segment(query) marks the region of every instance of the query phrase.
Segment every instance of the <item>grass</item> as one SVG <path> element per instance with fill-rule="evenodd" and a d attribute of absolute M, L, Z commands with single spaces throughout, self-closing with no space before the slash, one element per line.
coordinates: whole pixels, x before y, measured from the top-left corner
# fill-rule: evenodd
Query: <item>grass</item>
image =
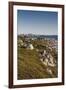
<path fill-rule="evenodd" d="M 28 50 L 24 48 L 18 48 L 18 78 L 19 80 L 24 79 L 33 79 L 44 78 L 48 78 L 53 77 L 47 73 L 46 68 L 44 65 L 45 64 L 41 64 L 43 63 L 39 60 L 38 52 L 37 52 L 34 50 Z"/>

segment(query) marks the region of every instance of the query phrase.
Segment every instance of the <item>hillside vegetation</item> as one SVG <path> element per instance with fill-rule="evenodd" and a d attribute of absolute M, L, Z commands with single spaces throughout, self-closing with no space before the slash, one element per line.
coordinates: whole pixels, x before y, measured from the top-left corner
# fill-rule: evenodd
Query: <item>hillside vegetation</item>
<path fill-rule="evenodd" d="M 35 79 L 46 78 L 50 78 L 57 77 L 57 72 L 58 74 L 57 69 L 57 63 L 55 67 L 48 66 L 44 65 L 40 59 L 39 52 L 40 51 L 44 50 L 44 49 L 48 52 L 52 54 L 55 60 L 57 61 L 57 54 L 55 50 L 53 48 L 53 51 L 50 51 L 49 48 L 45 47 L 49 44 L 48 43 L 45 39 L 45 41 L 39 40 L 30 40 L 30 44 L 31 42 L 34 47 L 34 49 L 33 50 L 27 49 L 23 46 L 18 46 L 18 58 L 17 56 L 18 60 L 18 78 L 19 80 L 24 79 Z M 23 41 L 25 41 L 24 37 L 22 41 L 24 42 L 22 43 L 27 43 Z M 38 48 L 39 51 L 37 51 Z M 21 37 L 20 39 L 22 39 Z"/>

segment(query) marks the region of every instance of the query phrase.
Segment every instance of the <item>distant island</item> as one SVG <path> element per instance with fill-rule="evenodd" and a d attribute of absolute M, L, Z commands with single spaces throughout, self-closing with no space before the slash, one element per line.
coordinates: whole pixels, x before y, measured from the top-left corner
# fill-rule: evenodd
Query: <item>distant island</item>
<path fill-rule="evenodd" d="M 33 38 L 43 38 L 56 39 L 57 40 L 58 39 L 58 35 L 46 35 L 34 34 L 20 34 L 17 36 L 25 36 Z"/>

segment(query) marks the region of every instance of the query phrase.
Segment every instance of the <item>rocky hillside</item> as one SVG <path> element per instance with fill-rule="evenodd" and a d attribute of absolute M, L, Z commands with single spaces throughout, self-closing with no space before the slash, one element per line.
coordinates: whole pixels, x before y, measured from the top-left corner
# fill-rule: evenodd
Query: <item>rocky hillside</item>
<path fill-rule="evenodd" d="M 58 65 L 57 60 L 58 56 L 57 58 L 57 51 L 56 49 L 51 47 L 52 42 L 50 42 L 50 41 L 46 39 L 47 40 L 43 39 L 45 40 L 42 39 L 38 40 L 39 39 L 27 38 L 27 39 L 24 37 L 19 37 L 18 40 L 18 79 L 32 79 L 47 78 L 53 78 L 57 77 L 57 73 L 58 73 L 57 69 Z M 32 45 L 32 49 L 31 47 Z"/>

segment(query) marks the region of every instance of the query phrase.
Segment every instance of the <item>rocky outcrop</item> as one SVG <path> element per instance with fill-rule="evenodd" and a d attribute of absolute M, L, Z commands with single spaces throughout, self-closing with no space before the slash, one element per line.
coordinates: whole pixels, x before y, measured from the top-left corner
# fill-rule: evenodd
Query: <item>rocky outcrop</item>
<path fill-rule="evenodd" d="M 54 59 L 52 55 L 46 52 L 48 51 L 44 50 L 43 52 L 40 52 L 39 56 L 42 63 L 46 66 L 55 67 L 55 64 Z"/>

